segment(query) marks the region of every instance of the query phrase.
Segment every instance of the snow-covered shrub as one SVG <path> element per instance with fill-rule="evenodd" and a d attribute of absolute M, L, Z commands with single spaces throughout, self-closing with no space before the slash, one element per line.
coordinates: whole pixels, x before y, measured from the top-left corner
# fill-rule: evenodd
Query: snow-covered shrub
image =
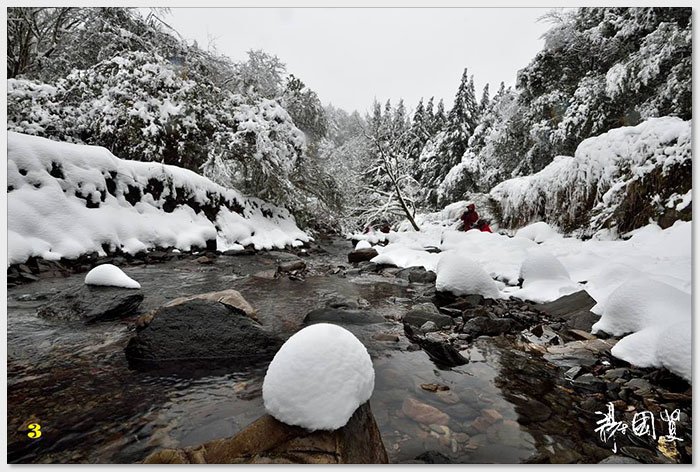
<path fill-rule="evenodd" d="M 275 418 L 286 424 L 300 426 L 309 430 L 334 430 L 345 426 L 356 409 L 370 398 L 373 392 L 375 375 L 371 359 L 364 345 L 348 330 L 334 324 L 318 323 L 304 328 L 288 339 L 276 354 L 269 366 L 263 383 L 262 394 L 266 410 Z"/>
<path fill-rule="evenodd" d="M 662 117 L 648 120 L 636 126 L 617 128 L 597 137 L 587 139 L 578 146 L 574 156 L 559 156 L 540 172 L 526 177 L 519 177 L 503 182 L 492 189 L 491 194 L 501 205 L 503 224 L 510 227 L 526 224 L 534 220 L 548 221 L 567 231 L 583 228 L 591 232 L 604 228 L 617 228 L 621 233 L 646 225 L 650 219 L 661 220 L 667 211 L 667 204 L 681 195 L 687 195 L 692 184 L 691 173 L 691 123 L 674 117 Z M 685 214 L 678 213 L 675 218 L 690 219 L 686 202 Z"/>
<path fill-rule="evenodd" d="M 173 166 L 118 159 L 105 148 L 52 141 L 47 139 L 9 132 L 7 173 L 8 195 L 8 263 L 21 263 L 33 256 L 49 259 L 74 258 L 86 253 L 126 252 L 131 254 L 159 246 L 189 250 L 195 247 L 203 248 L 215 240 L 219 250 L 238 249 L 250 244 L 259 249 L 280 248 L 310 240 L 299 228 L 288 211 L 268 204 L 256 198 L 246 197 L 234 189 L 225 188 L 191 171 Z"/>
<path fill-rule="evenodd" d="M 303 133 L 296 128 L 286 111 L 274 100 L 263 99 L 250 103 L 241 96 L 217 87 L 193 70 L 177 66 L 156 54 L 132 52 L 103 61 L 85 70 L 76 70 L 53 85 L 47 86 L 23 80 L 8 80 L 8 130 L 60 140 L 100 145 L 122 158 L 171 164 L 197 171 L 204 171 L 205 175 L 218 183 L 233 186 L 244 192 L 282 204 L 293 189 L 289 177 L 305 145 Z"/>
<path fill-rule="evenodd" d="M 555 300 L 561 297 L 582 290 L 579 286 L 571 281 L 569 273 L 558 259 L 547 251 L 540 248 L 534 248 L 529 251 L 520 268 L 520 279 L 522 279 L 522 289 L 511 293 L 512 296 L 536 302 L 547 302 Z"/>

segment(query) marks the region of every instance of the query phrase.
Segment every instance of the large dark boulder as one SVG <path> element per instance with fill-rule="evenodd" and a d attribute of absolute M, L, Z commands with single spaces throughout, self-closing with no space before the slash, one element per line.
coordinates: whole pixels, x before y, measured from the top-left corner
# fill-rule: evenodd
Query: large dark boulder
<path fill-rule="evenodd" d="M 320 431 L 310 432 L 300 427 L 287 425 L 266 414 L 231 438 L 213 440 L 200 446 L 183 449 L 163 449 L 150 454 L 143 462 L 150 464 L 175 464 L 198 463 L 217 464 L 246 463 L 349 464 L 365 464 L 388 463 L 388 457 L 378 427 L 370 409 L 368 401 L 357 409 L 345 426 L 334 431 Z"/>
<path fill-rule="evenodd" d="M 143 300 L 144 296 L 140 291 L 114 287 L 82 285 L 76 289 L 70 289 L 59 293 L 38 309 L 38 316 L 45 318 L 73 321 L 82 321 L 87 324 L 95 322 L 126 318 L 138 314 L 140 305 Z"/>
<path fill-rule="evenodd" d="M 373 248 L 364 248 L 355 250 L 348 254 L 348 262 L 351 263 L 369 261 L 378 255 L 378 252 Z"/>
<path fill-rule="evenodd" d="M 229 368 L 246 367 L 254 363 L 272 359 L 282 343 L 279 338 L 265 330 L 241 310 L 230 305 L 211 300 L 193 299 L 169 306 L 165 306 L 156 310 L 146 326 L 141 327 L 129 342 L 125 350 L 126 355 L 133 367 L 182 368 L 218 368 L 224 365 Z"/>
<path fill-rule="evenodd" d="M 304 319 L 304 324 L 311 324 L 323 322 L 341 324 L 353 324 L 357 325 L 368 324 L 382 323 L 386 321 L 381 315 L 372 312 L 360 310 L 351 310 L 339 308 L 326 307 L 314 310 L 308 313 Z"/>
<path fill-rule="evenodd" d="M 531 304 L 532 307 L 546 314 L 551 318 L 564 321 L 569 328 L 590 332 L 593 324 L 601 318 L 589 310 L 597 303 L 586 291 L 581 291 L 560 298 L 552 302 L 541 304 Z"/>

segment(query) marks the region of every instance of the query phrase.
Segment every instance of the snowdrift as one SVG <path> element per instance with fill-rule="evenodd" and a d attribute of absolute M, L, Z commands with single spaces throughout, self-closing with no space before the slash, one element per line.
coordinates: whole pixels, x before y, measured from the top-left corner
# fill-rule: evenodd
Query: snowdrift
<path fill-rule="evenodd" d="M 599 136 L 584 140 L 577 148 L 574 156 L 558 156 L 546 167 L 536 174 L 510 179 L 494 187 L 489 194 L 500 203 L 502 214 L 501 224 L 508 227 L 517 227 L 536 220 L 543 220 L 556 225 L 568 232 L 580 229 L 590 233 L 606 228 L 615 229 L 621 234 L 648 224 L 651 219 L 666 228 L 679 219 L 689 220 L 691 216 L 692 184 L 691 149 L 691 122 L 674 117 L 663 117 L 648 120 L 636 126 L 616 128 Z"/>
<path fill-rule="evenodd" d="M 309 240 L 309 236 L 299 229 L 288 211 L 268 204 L 256 198 L 245 197 L 236 190 L 224 188 L 195 173 L 175 166 L 118 159 L 103 147 L 63 143 L 8 131 L 8 161 L 7 168 L 8 202 L 8 264 L 22 263 L 33 256 L 51 260 L 75 258 L 86 253 L 97 252 L 101 255 L 114 251 L 134 253 L 156 247 L 173 247 L 183 250 L 216 246 L 220 250 L 238 250 L 250 244 L 257 249 L 282 248 L 287 245 L 298 246 Z"/>

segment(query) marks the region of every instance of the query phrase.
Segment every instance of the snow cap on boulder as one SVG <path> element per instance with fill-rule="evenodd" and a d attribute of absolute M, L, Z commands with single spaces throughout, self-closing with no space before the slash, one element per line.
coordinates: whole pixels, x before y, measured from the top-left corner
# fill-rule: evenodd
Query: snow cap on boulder
<path fill-rule="evenodd" d="M 101 264 L 89 271 L 85 278 L 84 284 L 88 285 L 111 286 L 134 289 L 140 289 L 141 287 L 139 283 L 128 276 L 119 268 L 117 266 L 110 264 Z"/>
<path fill-rule="evenodd" d="M 374 371 L 370 357 L 364 345 L 348 330 L 333 324 L 317 323 L 302 329 L 287 340 L 277 353 L 268 368 L 263 384 L 263 399 L 267 412 L 283 423 L 300 426 L 309 430 L 334 430 L 345 426 L 357 408 L 369 399 L 374 389 Z"/>
<path fill-rule="evenodd" d="M 478 294 L 488 298 L 496 299 L 501 297 L 498 287 L 490 276 L 476 261 L 454 250 L 450 250 L 441 253 L 437 266 L 436 290 L 443 292 L 450 292 L 457 296 L 464 295 Z"/>

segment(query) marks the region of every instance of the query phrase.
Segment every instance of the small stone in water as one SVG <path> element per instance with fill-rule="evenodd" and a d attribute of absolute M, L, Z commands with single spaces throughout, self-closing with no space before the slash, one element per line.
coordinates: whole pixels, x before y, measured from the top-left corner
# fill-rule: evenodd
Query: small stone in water
<path fill-rule="evenodd" d="M 420 387 L 425 390 L 432 392 L 449 390 L 449 387 L 445 385 L 430 383 L 426 383 L 424 384 L 420 384 Z"/>

